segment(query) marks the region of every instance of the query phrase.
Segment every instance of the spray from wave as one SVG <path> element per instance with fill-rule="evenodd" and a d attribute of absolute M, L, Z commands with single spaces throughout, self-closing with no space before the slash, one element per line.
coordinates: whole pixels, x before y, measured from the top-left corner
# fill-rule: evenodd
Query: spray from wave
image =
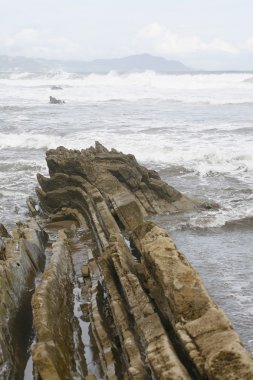
<path fill-rule="evenodd" d="M 187 103 L 216 104 L 224 105 L 243 104 L 252 104 L 252 83 L 250 79 L 253 75 L 245 73 L 203 74 L 181 74 L 175 75 L 165 74 L 161 74 L 150 71 L 139 73 L 130 73 L 120 74 L 113 71 L 107 74 L 95 74 L 69 73 L 62 71 L 52 71 L 45 73 L 1 73 L 0 78 L 0 84 L 6 88 L 11 88 L 20 86 L 34 91 L 34 98 L 43 96 L 39 89 L 55 85 L 62 86 L 64 91 L 63 95 L 70 102 L 76 101 L 81 102 L 121 100 L 132 101 L 143 99 L 156 99 Z"/>

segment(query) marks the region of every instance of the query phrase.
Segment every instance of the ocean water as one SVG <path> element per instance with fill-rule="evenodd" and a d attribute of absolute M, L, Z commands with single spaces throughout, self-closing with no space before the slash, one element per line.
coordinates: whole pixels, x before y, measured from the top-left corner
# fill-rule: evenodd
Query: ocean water
<path fill-rule="evenodd" d="M 69 148 L 87 148 L 97 140 L 109 147 L 113 147 L 126 153 L 133 153 L 140 162 L 159 171 L 163 179 L 183 192 L 193 197 L 213 202 L 217 208 L 184 214 L 163 215 L 156 217 L 156 221 L 165 227 L 175 240 L 178 246 L 201 275 L 211 295 L 226 311 L 247 347 L 253 350 L 253 235 L 252 231 L 253 223 L 253 73 L 221 73 L 169 75 L 162 75 L 151 72 L 126 74 L 88 75 L 50 72 L 45 74 L 21 73 L 0 73 L 0 222 L 11 228 L 15 221 L 26 217 L 25 198 L 34 193 L 37 172 L 46 173 L 45 150 L 62 145 Z M 67 101 L 64 105 L 49 105 L 49 95 Z M 54 85 L 61 86 L 63 90 L 51 90 Z"/>

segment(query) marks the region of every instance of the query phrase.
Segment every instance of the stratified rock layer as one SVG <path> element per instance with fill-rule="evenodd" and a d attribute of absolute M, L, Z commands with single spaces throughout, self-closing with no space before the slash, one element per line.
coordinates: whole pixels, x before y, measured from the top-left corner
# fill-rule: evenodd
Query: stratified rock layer
<path fill-rule="evenodd" d="M 0 329 L 0 379 L 18 379 L 24 370 L 25 362 L 25 350 L 28 348 L 21 345 L 26 342 L 19 340 L 20 333 L 18 329 L 24 329 L 26 308 L 29 309 L 30 297 L 30 293 L 36 275 L 43 270 L 44 262 L 44 249 L 47 239 L 46 235 L 40 228 L 34 220 L 27 225 L 18 224 L 18 228 L 12 232 L 13 238 L 1 224 L 1 245 L 0 249 L 3 253 L 0 259 L 0 314 L 1 318 Z"/>
<path fill-rule="evenodd" d="M 190 357 L 203 378 L 214 379 L 248 379 L 252 378 L 253 364 L 252 359 L 245 350 L 237 334 L 234 330 L 229 320 L 222 310 L 218 308 L 205 289 L 201 279 L 185 258 L 177 249 L 174 243 L 168 236 L 164 230 L 149 222 L 145 222 L 133 232 L 131 237 L 141 253 L 143 262 L 147 287 L 164 320 L 172 324 L 174 330 L 177 334 Z"/>
<path fill-rule="evenodd" d="M 61 232 L 57 242 L 53 243 L 52 251 L 53 255 L 47 268 L 42 277 L 41 281 L 34 294 L 32 303 L 35 329 L 36 335 L 36 343 L 32 349 L 33 360 L 42 379 L 52 380 L 70 380 L 84 375 L 85 369 L 85 363 L 82 359 L 82 355 L 79 355 L 79 367 L 77 370 L 75 359 L 77 349 L 74 338 L 78 336 L 75 325 L 75 319 L 73 315 L 73 270 L 70 256 L 64 241 L 66 237 L 63 231 Z"/>
<path fill-rule="evenodd" d="M 105 379 L 149 379 L 184 380 L 188 379 L 233 380 L 249 380 L 253 378 L 253 362 L 223 311 L 216 305 L 207 292 L 200 278 L 163 229 L 145 220 L 148 215 L 165 211 L 184 211 L 194 208 L 195 203 L 162 181 L 157 173 L 140 166 L 132 155 L 125 155 L 114 150 L 109 151 L 97 142 L 95 148 L 79 151 L 62 148 L 48 151 L 47 156 L 50 178 L 39 175 L 38 179 L 41 187 L 37 192 L 42 207 L 51 219 L 74 218 L 80 226 L 88 224 L 96 243 L 96 248 L 90 256 L 83 270 L 84 277 L 90 276 L 90 287 L 91 295 L 90 316 L 93 333 L 99 349 L 99 356 Z M 36 364 L 43 379 L 46 368 L 45 360 L 37 356 Z M 56 318 L 55 306 L 45 302 L 45 313 L 52 313 Z M 48 351 L 48 358 L 56 365 L 57 360 Z M 39 332 L 41 322 L 38 316 L 36 324 Z M 53 340 L 53 331 L 49 332 L 48 341 Z M 42 291 L 42 299 L 48 297 Z"/>

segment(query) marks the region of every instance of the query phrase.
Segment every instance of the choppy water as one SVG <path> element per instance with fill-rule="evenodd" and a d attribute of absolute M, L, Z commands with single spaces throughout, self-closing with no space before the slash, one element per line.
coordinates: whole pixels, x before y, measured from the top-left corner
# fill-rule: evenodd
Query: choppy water
<path fill-rule="evenodd" d="M 229 315 L 247 346 L 253 338 L 253 297 L 252 293 L 253 277 L 253 114 L 253 74 L 247 73 L 161 75 L 151 72 L 119 75 L 112 73 L 105 75 L 83 75 L 60 72 L 37 75 L 29 73 L 0 73 L 0 221 L 11 227 L 14 220 L 25 218 L 25 198 L 32 193 L 36 184 L 36 172 L 47 173 L 44 157 L 47 149 L 63 145 L 69 148 L 86 148 L 98 140 L 106 145 L 135 155 L 140 162 L 159 171 L 164 179 L 185 193 L 216 202 L 220 208 L 182 215 L 164 215 L 157 218 L 170 232 L 180 248 L 201 274 L 210 292 Z M 50 94 L 67 102 L 63 105 L 49 105 Z M 62 90 L 50 90 L 53 85 L 62 86 Z"/>

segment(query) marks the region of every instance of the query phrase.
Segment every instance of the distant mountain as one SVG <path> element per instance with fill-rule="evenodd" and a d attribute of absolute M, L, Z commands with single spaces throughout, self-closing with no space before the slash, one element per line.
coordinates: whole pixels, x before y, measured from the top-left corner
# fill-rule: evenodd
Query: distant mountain
<path fill-rule="evenodd" d="M 150 70 L 163 73 L 170 72 L 179 72 L 192 71 L 182 63 L 178 61 L 165 59 L 165 58 L 153 56 L 148 54 L 141 54 L 139 55 L 132 55 L 124 58 L 108 59 L 98 59 L 91 61 L 66 61 L 42 59 L 37 59 L 21 57 L 0 56 L 0 71 L 16 71 L 21 72 L 25 71 L 32 72 L 42 72 L 50 70 L 63 70 L 69 72 L 96 73 L 107 73 L 113 70 L 120 72 L 140 72 Z"/>
<path fill-rule="evenodd" d="M 157 57 L 147 54 L 143 54 L 139 55 L 134 55 L 122 58 L 112 59 L 98 59 L 88 63 L 86 63 L 86 70 L 90 71 L 101 72 L 107 72 L 112 70 L 116 70 L 122 72 L 138 72 L 142 71 L 151 70 L 158 72 L 189 71 L 189 69 L 185 65 L 178 61 L 170 60 L 161 57 Z"/>
<path fill-rule="evenodd" d="M 43 71 L 47 70 L 50 66 L 50 61 L 48 61 L 48 65 L 44 64 L 43 63 L 41 59 L 34 59 L 22 57 L 13 57 L 4 55 L 0 55 L 0 70 L 1 72 L 10 71 L 25 71 L 36 72 Z"/>

